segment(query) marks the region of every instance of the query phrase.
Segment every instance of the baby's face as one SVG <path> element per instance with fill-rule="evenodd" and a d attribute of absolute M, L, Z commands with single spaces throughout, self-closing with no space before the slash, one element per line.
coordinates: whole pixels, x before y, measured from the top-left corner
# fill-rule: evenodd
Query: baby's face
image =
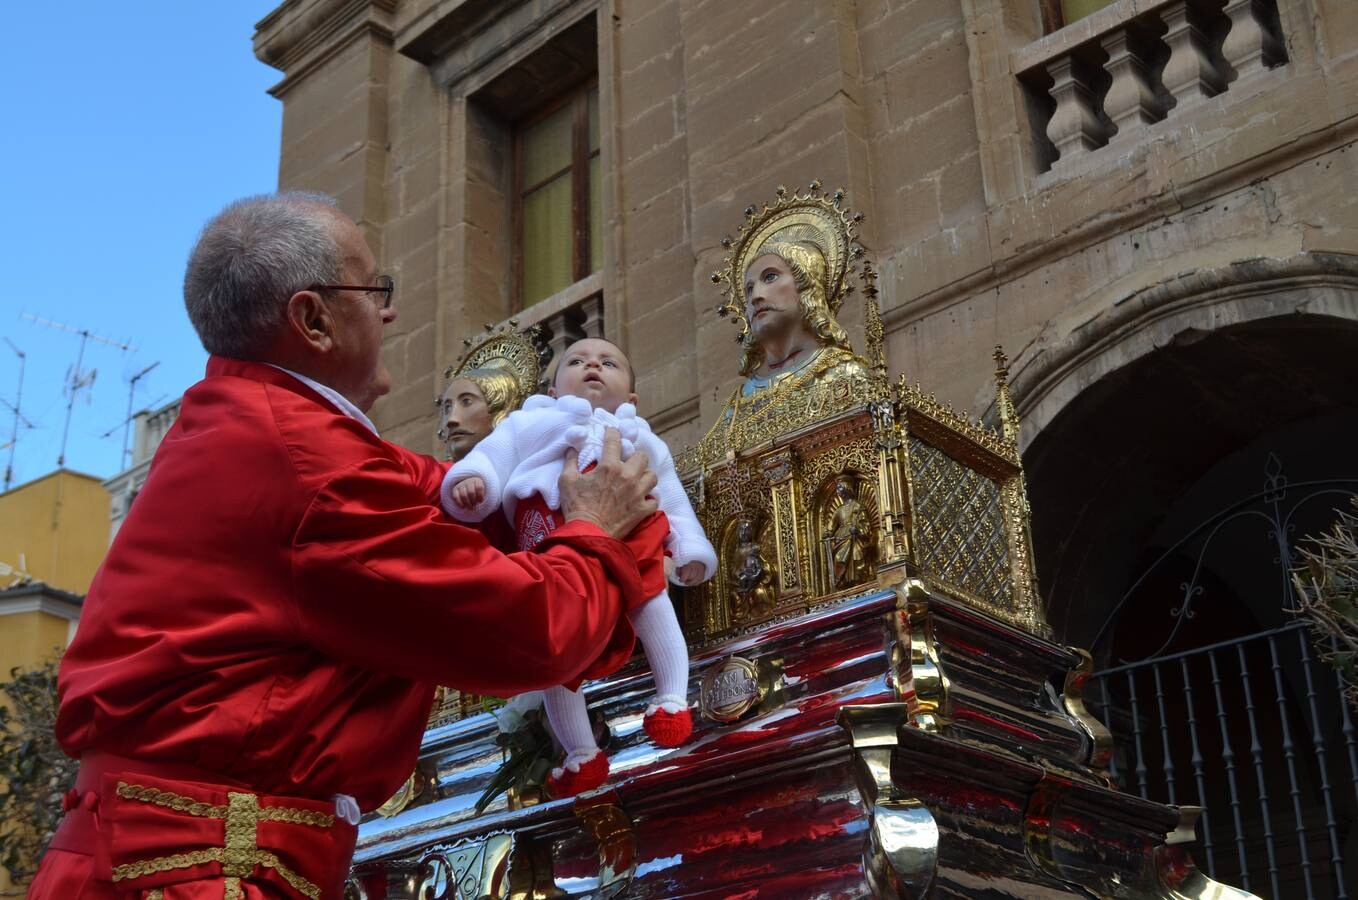
<path fill-rule="evenodd" d="M 555 396 L 572 395 L 588 400 L 594 408 L 601 408 L 613 413 L 624 402 L 636 403 L 638 397 L 631 390 L 632 376 L 630 364 L 619 348 L 606 340 L 587 338 L 576 342 L 568 347 L 559 365 L 551 394 Z"/>

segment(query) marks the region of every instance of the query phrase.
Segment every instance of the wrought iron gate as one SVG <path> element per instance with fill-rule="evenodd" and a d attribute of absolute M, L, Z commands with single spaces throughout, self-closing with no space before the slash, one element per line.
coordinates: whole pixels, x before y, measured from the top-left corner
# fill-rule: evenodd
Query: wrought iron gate
<path fill-rule="evenodd" d="M 1121 662 L 1094 673 L 1087 697 L 1113 733 L 1116 746 L 1112 774 L 1121 789 L 1164 803 L 1202 806 L 1197 860 L 1213 878 L 1278 900 L 1351 897 L 1358 871 L 1358 741 L 1353 712 L 1343 700 L 1338 672 L 1318 655 L 1309 625 L 1287 614 L 1296 607 L 1289 573 L 1295 562 L 1292 530 L 1294 514 L 1308 503 L 1348 504 L 1358 480 L 1344 479 L 1289 485 L 1275 456 L 1268 456 L 1265 489 L 1211 516 L 1155 562 L 1197 548 L 1191 576 L 1180 584 L 1169 636 L 1149 658 Z M 1261 584 L 1259 589 L 1278 598 L 1281 625 L 1176 652 L 1168 652 L 1202 594 L 1201 574 L 1215 537 L 1231 524 L 1255 521 L 1260 515 L 1268 522 L 1268 536 L 1276 549 L 1281 588 Z M 1132 608 L 1143 574 L 1114 609 L 1095 641 L 1103 640 L 1120 614 Z"/>

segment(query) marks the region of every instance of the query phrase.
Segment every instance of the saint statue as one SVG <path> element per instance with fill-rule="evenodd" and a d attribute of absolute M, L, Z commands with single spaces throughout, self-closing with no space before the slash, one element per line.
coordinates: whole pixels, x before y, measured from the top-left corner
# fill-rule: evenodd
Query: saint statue
<path fill-rule="evenodd" d="M 466 351 L 456 364 L 448 367 L 444 374 L 449 381 L 438 403 L 439 419 L 438 439 L 447 446 L 447 458 L 456 461 L 468 452 L 510 413 L 518 409 L 529 395 L 538 391 L 546 362 L 544 358 L 550 352 L 539 342 L 536 326 L 522 332 L 512 320 L 506 325 L 491 329 L 478 339 L 465 341 Z"/>
<path fill-rule="evenodd" d="M 743 353 L 740 374 L 747 376 L 732 404 L 752 410 L 761 408 L 772 399 L 771 390 L 854 372 L 867 374 L 866 362 L 852 353 L 846 334 L 834 319 L 827 302 L 827 265 L 824 252 L 813 240 L 797 240 L 774 240 L 759 246 L 744 273 L 743 296 L 745 318 L 749 324 L 741 341 Z"/>
<path fill-rule="evenodd" d="M 737 523 L 735 555 L 735 565 L 730 577 L 735 586 L 736 607 L 745 616 L 754 615 L 771 609 L 775 602 L 774 574 L 771 566 L 764 557 L 761 543 L 752 522 L 743 518 Z"/>
<path fill-rule="evenodd" d="M 469 451 L 511 412 L 519 408 L 526 397 L 521 394 L 519 382 L 514 374 L 504 368 L 489 365 L 463 371 L 450 380 L 440 400 L 439 407 L 440 428 L 437 436 L 447 447 L 447 458 L 454 461 L 461 459 Z"/>
<path fill-rule="evenodd" d="M 828 416 L 886 395 L 885 369 L 856 354 L 835 315 L 852 288 L 848 277 L 862 251 L 855 238 L 855 220 L 838 207 L 842 195 L 822 196 L 817 183 L 807 195 L 788 194 L 780 188 L 778 202 L 757 213 L 750 207 L 738 240 L 722 241 L 731 254 L 713 280 L 726 285 L 726 301 L 718 311 L 743 326 L 740 335 L 742 384 L 734 391 L 716 422 L 700 442 L 678 460 L 681 469 L 704 468 L 732 454 Z M 880 326 L 874 299 L 868 309 L 870 343 L 876 357 L 881 357 Z M 875 296 L 869 268 L 864 263 L 870 297 Z"/>
<path fill-rule="evenodd" d="M 872 523 L 854 491 L 853 485 L 848 478 L 842 477 L 836 480 L 835 495 L 840 501 L 824 534 L 828 549 L 834 588 L 841 588 L 860 583 L 872 575 L 872 559 L 874 548 Z"/>

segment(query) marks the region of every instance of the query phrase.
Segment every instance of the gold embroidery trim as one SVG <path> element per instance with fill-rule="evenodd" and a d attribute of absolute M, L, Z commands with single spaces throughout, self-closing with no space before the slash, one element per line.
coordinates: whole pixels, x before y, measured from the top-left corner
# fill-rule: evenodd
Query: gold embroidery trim
<path fill-rule="evenodd" d="M 253 869 L 259 855 L 256 836 L 259 819 L 258 797 L 250 793 L 228 792 L 229 804 L 225 825 L 225 842 L 223 858 L 223 873 L 228 877 L 247 877 Z"/>
<path fill-rule="evenodd" d="M 300 893 L 313 900 L 318 900 L 320 893 L 319 888 L 285 866 L 276 855 L 268 851 L 260 851 L 259 864 L 264 867 L 273 869 L 291 886 Z"/>
<path fill-rule="evenodd" d="M 320 892 L 317 886 L 289 868 L 272 852 L 260 850 L 257 845 L 257 830 L 259 821 L 275 821 L 326 828 L 333 827 L 335 816 L 312 811 L 278 806 L 260 807 L 256 795 L 243 792 L 228 792 L 228 804 L 223 806 L 199 802 L 185 796 L 144 786 L 119 782 L 115 788 L 118 796 L 167 808 L 192 815 L 225 820 L 225 846 L 126 863 L 113 868 L 112 877 L 114 882 L 214 862 L 221 863 L 226 880 L 225 900 L 241 897 L 240 879 L 249 876 L 256 866 L 273 869 L 296 891 L 311 900 L 318 900 Z"/>
<path fill-rule="evenodd" d="M 303 810 L 286 807 L 259 807 L 259 821 L 276 821 L 291 824 L 299 824 L 327 828 L 332 827 L 335 819 L 334 815 L 320 813 L 308 810 Z"/>
<path fill-rule="evenodd" d="M 116 788 L 117 795 L 123 798 L 146 802 L 196 816 L 215 818 L 225 818 L 227 811 L 226 806 L 195 801 L 191 798 L 169 792 L 147 787 L 119 782 Z"/>
<path fill-rule="evenodd" d="M 162 889 L 158 888 L 146 892 L 145 900 L 163 900 L 164 895 Z"/>
<path fill-rule="evenodd" d="M 113 867 L 113 881 L 132 879 L 171 870 L 187 868 L 212 862 L 221 862 L 223 851 L 220 847 L 137 861 Z"/>

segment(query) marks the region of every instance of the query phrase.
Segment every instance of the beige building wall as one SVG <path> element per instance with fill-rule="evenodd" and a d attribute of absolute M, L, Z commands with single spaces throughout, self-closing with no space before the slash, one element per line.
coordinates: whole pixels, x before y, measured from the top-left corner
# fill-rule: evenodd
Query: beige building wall
<path fill-rule="evenodd" d="M 97 479 L 75 472 L 60 470 L 0 495 L 0 681 L 9 681 L 11 670 L 33 668 L 61 654 L 74 635 L 81 608 L 81 595 L 87 590 L 108 546 L 110 501 L 108 493 Z M 0 867 L 0 895 L 20 895 L 23 885 L 13 885 L 8 871 Z"/>
<path fill-rule="evenodd" d="M 8 681 L 10 671 L 15 668 L 28 668 L 42 663 L 60 654 L 73 636 L 79 611 L 78 597 L 41 586 L 29 589 L 22 588 L 0 592 L 0 680 Z"/>
<path fill-rule="evenodd" d="M 383 433 L 422 451 L 435 450 L 432 403 L 463 338 L 508 317 L 547 322 L 581 300 L 602 294 L 604 330 L 637 360 L 642 411 L 675 446 L 691 442 L 713 421 L 737 378 L 731 327 L 712 313 L 720 298 L 709 280 L 747 205 L 771 202 L 777 184 L 801 190 L 814 179 L 846 189 L 877 267 L 890 366 L 971 415 L 987 415 L 993 396 L 991 349 L 1001 343 L 1009 353 L 1027 447 L 1095 384 L 1176 342 L 1298 313 L 1313 323 L 1358 320 L 1358 151 L 1358 7 L 1347 0 L 1277 0 L 1274 22 L 1270 3 L 1230 4 L 1232 20 L 1199 4 L 1122 0 L 1058 32 L 1043 35 L 1038 0 L 454 0 L 288 0 L 257 26 L 256 53 L 284 73 L 273 92 L 285 106 L 279 187 L 327 190 L 364 226 L 381 261 L 397 278 L 400 315 L 385 344 L 397 389 L 375 408 Z M 512 206 L 507 193 L 514 98 L 546 93 L 543 54 L 572 55 L 590 31 L 601 97 L 605 239 L 603 272 L 527 311 L 511 308 Z M 1034 494 L 1053 492 L 1036 460 Z M 843 316 L 852 334 L 861 335 L 861 316 L 851 308 Z"/>
<path fill-rule="evenodd" d="M 25 571 L 35 580 L 77 594 L 85 593 L 108 547 L 110 501 L 108 492 L 97 478 L 72 471 L 59 470 L 0 495 L 0 562 Z M 8 579 L 0 579 L 0 584 L 8 584 Z"/>

